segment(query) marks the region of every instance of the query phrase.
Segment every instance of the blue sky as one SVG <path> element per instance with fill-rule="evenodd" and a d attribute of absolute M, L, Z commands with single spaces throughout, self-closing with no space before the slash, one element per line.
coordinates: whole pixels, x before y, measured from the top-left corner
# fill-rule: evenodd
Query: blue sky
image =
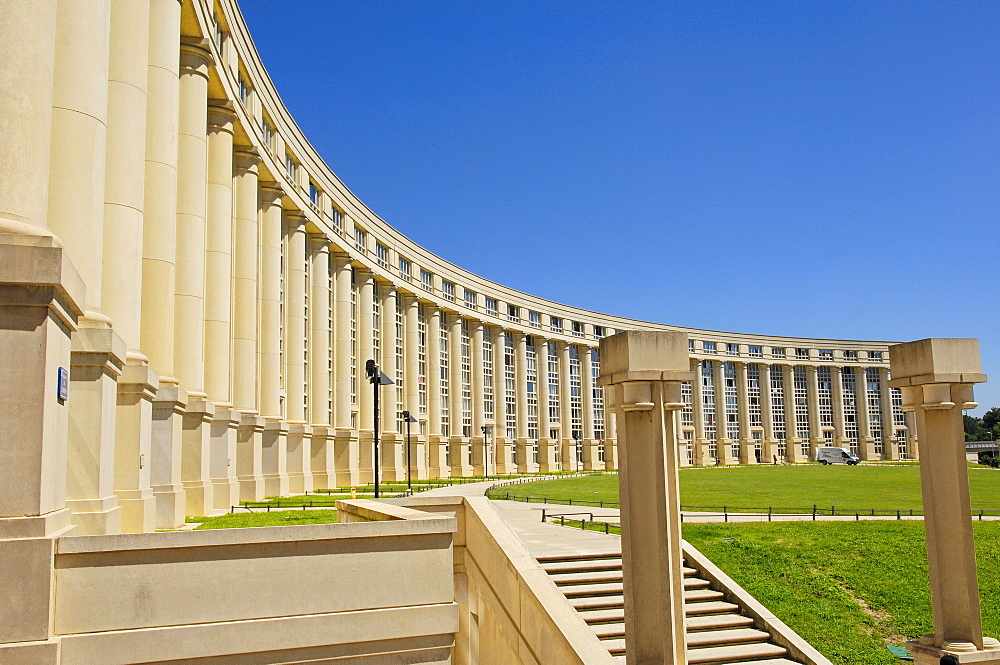
<path fill-rule="evenodd" d="M 996 2 L 724 2 L 275 2 L 239 0 L 258 50 L 281 96 L 304 132 L 339 177 L 377 214 L 426 248 L 482 276 L 542 297 L 602 312 L 671 324 L 769 334 L 904 341 L 929 337 L 980 337 L 985 371 L 995 380 L 976 390 L 982 407 L 1000 405 L 1000 9 Z"/>

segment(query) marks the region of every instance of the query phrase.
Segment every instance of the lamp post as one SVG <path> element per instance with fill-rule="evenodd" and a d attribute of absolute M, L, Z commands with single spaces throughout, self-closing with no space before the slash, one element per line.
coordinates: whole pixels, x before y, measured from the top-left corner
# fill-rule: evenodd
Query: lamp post
<path fill-rule="evenodd" d="M 485 425 L 481 427 L 484 440 L 484 455 L 483 459 L 484 467 L 484 473 L 487 479 L 489 478 L 489 436 L 491 428 Z"/>
<path fill-rule="evenodd" d="M 375 361 L 371 359 L 366 361 L 365 368 L 368 379 L 373 386 L 374 397 L 373 452 L 374 494 L 375 498 L 379 498 L 379 480 L 380 472 L 379 449 L 379 429 L 380 409 L 379 404 L 380 386 L 395 384 L 385 373 L 380 371 Z"/>
<path fill-rule="evenodd" d="M 406 425 L 406 452 L 407 480 L 408 490 L 412 491 L 411 472 L 412 467 L 411 462 L 411 424 L 418 421 L 412 416 L 408 410 L 404 410 L 402 413 L 402 418 Z"/>

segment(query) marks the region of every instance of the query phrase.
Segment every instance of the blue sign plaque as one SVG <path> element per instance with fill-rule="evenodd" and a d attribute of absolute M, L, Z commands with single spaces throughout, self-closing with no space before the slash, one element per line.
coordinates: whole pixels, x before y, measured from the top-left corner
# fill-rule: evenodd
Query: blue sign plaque
<path fill-rule="evenodd" d="M 59 366 L 58 370 L 57 391 L 59 401 L 66 401 L 68 397 L 69 373 L 67 369 Z"/>

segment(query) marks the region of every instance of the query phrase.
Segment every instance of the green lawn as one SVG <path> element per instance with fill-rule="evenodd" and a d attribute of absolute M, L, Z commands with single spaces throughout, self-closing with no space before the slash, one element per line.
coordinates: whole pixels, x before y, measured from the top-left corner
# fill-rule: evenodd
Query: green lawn
<path fill-rule="evenodd" d="M 921 503 L 918 466 L 824 466 L 820 465 L 778 466 L 763 465 L 726 468 L 687 468 L 680 471 L 682 507 L 720 512 L 725 507 L 731 511 L 766 512 L 770 506 L 777 512 L 808 512 L 815 503 L 819 510 L 828 513 L 834 506 L 837 512 L 914 510 L 920 511 Z M 577 501 L 597 504 L 600 500 L 616 506 L 618 499 L 618 476 L 600 475 L 590 477 L 550 480 L 508 486 L 491 494 L 491 498 L 530 497 L 557 502 Z M 980 467 L 969 470 L 973 510 L 1000 511 L 1000 470 Z"/>
<path fill-rule="evenodd" d="M 242 512 L 227 514 L 215 517 L 188 517 L 187 522 L 197 522 L 201 524 L 195 530 L 210 529 L 222 529 L 271 526 L 282 526 L 337 523 L 337 510 L 290 510 L 288 511 L 256 512 L 252 513 Z"/>
<path fill-rule="evenodd" d="M 872 664 L 892 665 L 898 662 L 885 648 L 885 643 L 902 645 L 905 640 L 931 631 L 931 613 L 922 523 L 916 522 L 868 522 L 812 523 L 684 524 L 684 537 L 811 644 L 838 665 Z M 1000 524 L 993 522 L 974 523 L 984 631 L 987 635 L 1000 635 Z"/>

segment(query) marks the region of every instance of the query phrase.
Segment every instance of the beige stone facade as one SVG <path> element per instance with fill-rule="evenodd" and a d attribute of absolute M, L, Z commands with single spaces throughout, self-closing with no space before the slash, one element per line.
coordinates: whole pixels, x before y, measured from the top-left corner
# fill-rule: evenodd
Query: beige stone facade
<path fill-rule="evenodd" d="M 372 481 L 373 394 L 364 377 L 365 360 L 374 359 L 395 384 L 382 389 L 380 476 L 406 477 L 401 412 L 414 414 L 412 468 L 416 478 L 507 472 L 614 468 L 617 460 L 615 422 L 596 383 L 599 339 L 624 329 L 686 331 L 695 380 L 685 383 L 678 425 L 684 465 L 805 463 L 817 445 L 848 446 L 866 460 L 916 458 L 916 441 L 898 390 L 889 387 L 887 343 L 794 338 L 705 331 L 607 316 L 532 297 L 476 276 L 418 246 L 376 216 L 338 180 L 298 130 L 268 79 L 234 1 L 46 2 L 8 4 L 1 72 L 4 94 L 0 102 L 9 149 L 0 174 L 0 230 L 7 236 L 52 237 L 86 288 L 70 362 L 68 506 L 82 533 L 138 532 L 177 526 L 186 514 L 205 514 L 239 500 Z"/>

